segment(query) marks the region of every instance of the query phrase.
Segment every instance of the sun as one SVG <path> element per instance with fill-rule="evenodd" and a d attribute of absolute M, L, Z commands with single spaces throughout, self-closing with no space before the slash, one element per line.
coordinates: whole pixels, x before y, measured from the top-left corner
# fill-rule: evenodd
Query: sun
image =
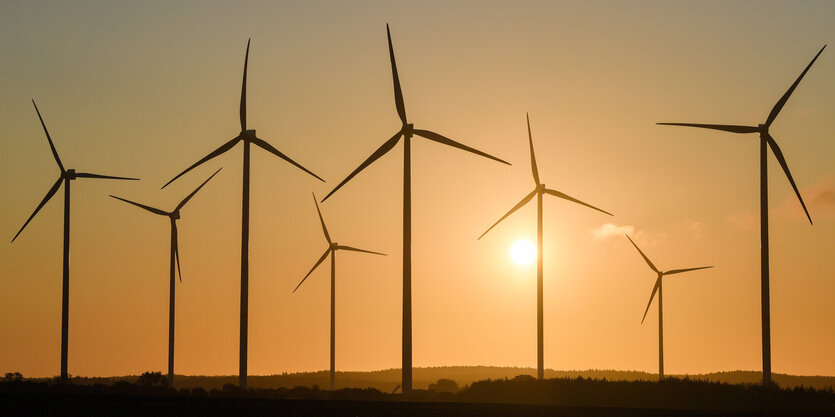
<path fill-rule="evenodd" d="M 520 239 L 513 243 L 510 250 L 510 255 L 514 262 L 520 265 L 528 265 L 537 258 L 537 250 L 535 245 L 527 239 Z"/>

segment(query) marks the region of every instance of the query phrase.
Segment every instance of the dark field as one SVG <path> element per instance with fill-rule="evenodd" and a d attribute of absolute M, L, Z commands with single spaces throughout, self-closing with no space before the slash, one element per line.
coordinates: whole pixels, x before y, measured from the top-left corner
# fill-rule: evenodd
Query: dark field
<path fill-rule="evenodd" d="M 682 410 L 528 405 L 518 404 L 454 403 L 387 401 L 305 400 L 283 399 L 279 400 L 240 398 L 218 398 L 103 396 L 90 395 L 59 398 L 46 396 L 22 397 L 10 400 L 4 399 L 0 403 L 3 415 L 48 416 L 486 416 L 571 416 L 735 416 L 832 415 L 828 413 Z"/>
<path fill-rule="evenodd" d="M 308 387 L 240 390 L 230 384 L 220 389 L 171 389 L 151 384 L 120 382 L 110 385 L 63 385 L 55 382 L 7 381 L 0 383 L 0 415 L 118 416 L 329 416 L 422 416 L 431 415 L 454 416 L 733 416 L 835 415 L 835 393 L 830 389 L 793 388 L 787 389 L 672 379 L 663 382 L 594 380 L 586 378 L 537 380 L 527 377 L 476 382 L 454 393 L 417 390 L 409 395 L 389 394 L 373 389 L 343 389 L 332 392 Z"/>

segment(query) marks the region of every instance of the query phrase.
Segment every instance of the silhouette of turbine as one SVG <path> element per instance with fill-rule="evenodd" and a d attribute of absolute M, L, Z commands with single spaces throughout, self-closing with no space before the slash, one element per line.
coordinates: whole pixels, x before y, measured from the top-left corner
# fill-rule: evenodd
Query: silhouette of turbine
<path fill-rule="evenodd" d="M 222 169 L 219 169 L 188 195 L 177 205 L 173 211 L 169 212 L 113 195 L 111 197 L 133 205 L 146 210 L 154 214 L 168 217 L 170 220 L 171 233 L 170 252 L 170 280 L 169 303 L 169 336 L 168 359 L 168 383 L 169 387 L 173 387 L 174 372 L 174 327 L 175 323 L 174 319 L 175 315 L 175 262 L 181 283 L 182 281 L 182 276 L 180 268 L 177 221 L 180 217 L 180 209 L 210 180 Z"/>
<path fill-rule="evenodd" d="M 239 366 L 239 386 L 244 389 L 247 385 L 248 303 L 249 259 L 248 260 L 249 237 L 250 152 L 250 144 L 255 145 L 277 156 L 323 182 L 323 179 L 294 161 L 264 140 L 256 136 L 256 130 L 247 130 L 246 119 L 246 87 L 248 60 L 250 43 L 248 39 L 244 66 L 240 106 L 240 113 L 241 131 L 238 135 L 190 166 L 165 184 L 163 188 L 194 168 L 230 150 L 239 142 L 243 143 L 242 220 L 241 259 L 241 292 L 240 315 Z"/>
<path fill-rule="evenodd" d="M 71 181 L 81 178 L 127 180 L 139 180 L 136 178 L 118 177 L 98 174 L 78 172 L 74 169 L 66 169 L 63 165 L 37 106 L 33 99 L 32 101 L 48 141 L 55 160 L 60 170 L 60 176 L 21 228 L 13 238 L 12 243 L 17 238 L 39 211 L 55 194 L 63 182 L 65 194 L 64 201 L 63 261 L 62 298 L 62 324 L 61 347 L 61 380 L 66 381 L 68 377 L 67 369 L 68 365 L 68 325 L 69 303 L 69 261 L 70 239 L 70 189 Z"/>
<path fill-rule="evenodd" d="M 760 138 L 760 185 L 761 251 L 761 299 L 762 333 L 763 385 L 770 385 L 771 381 L 770 317 L 769 259 L 768 218 L 768 202 L 767 147 L 770 147 L 775 157 L 781 166 L 791 185 L 811 225 L 812 220 L 791 174 L 783 154 L 776 141 L 769 132 L 769 128 L 799 83 L 826 47 L 824 45 L 795 81 L 773 107 L 767 118 L 765 123 L 757 126 L 724 125 L 689 123 L 656 123 L 662 125 L 694 127 L 724 131 L 734 133 L 758 133 Z"/>
<path fill-rule="evenodd" d="M 643 324 L 649 308 L 656 293 L 658 293 L 659 331 L 659 379 L 664 379 L 663 344 L 663 305 L 662 280 L 663 276 L 710 268 L 714 266 L 709 266 L 662 271 L 658 270 L 648 258 L 627 234 L 626 236 L 629 240 L 638 251 L 651 269 L 657 273 L 657 278 L 655 283 L 647 306 L 641 322 Z"/>
<path fill-rule="evenodd" d="M 543 308 L 543 197 L 546 193 L 602 212 L 611 216 L 613 214 L 576 199 L 556 190 L 548 189 L 540 180 L 535 157 L 529 119 L 526 113 L 531 159 L 531 167 L 535 188 L 482 234 L 478 239 L 479 240 L 503 220 L 530 201 L 533 197 L 537 195 L 537 370 L 539 379 L 544 379 L 544 350 L 543 332 L 544 325 Z"/>
<path fill-rule="evenodd" d="M 420 136 L 429 140 L 460 149 L 509 165 L 508 162 L 467 146 L 434 132 L 420 129 L 415 129 L 413 124 L 408 123 L 388 24 L 386 28 L 393 80 L 395 102 L 398 115 L 402 123 L 402 127 L 388 140 L 334 188 L 322 201 L 326 200 L 357 174 L 392 149 L 402 137 L 404 146 L 403 203 L 403 311 L 402 334 L 402 389 L 405 394 L 411 392 L 412 388 L 411 281 L 411 165 L 410 141 L 414 135 Z"/>
<path fill-rule="evenodd" d="M 328 243 L 328 247 L 324 253 L 294 289 L 294 294 L 302 284 L 311 274 L 325 259 L 329 254 L 331 257 L 331 280 L 330 284 L 331 288 L 330 309 L 330 389 L 335 390 L 335 273 L 336 265 L 335 256 L 337 250 L 345 250 L 386 256 L 386 254 L 338 244 L 337 242 L 333 242 L 330 237 L 314 194 L 313 199 L 315 203 L 325 238 Z"/>

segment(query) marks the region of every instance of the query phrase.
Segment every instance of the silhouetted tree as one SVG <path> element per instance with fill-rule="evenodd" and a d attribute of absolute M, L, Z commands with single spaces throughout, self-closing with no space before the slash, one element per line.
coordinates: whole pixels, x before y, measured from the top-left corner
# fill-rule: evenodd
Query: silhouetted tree
<path fill-rule="evenodd" d="M 136 380 L 137 385 L 153 387 L 151 386 L 158 386 L 163 387 L 167 386 L 167 377 L 160 372 L 145 372 L 137 378 L 137 382 Z"/>
<path fill-rule="evenodd" d="M 3 380 L 5 382 L 18 382 L 22 381 L 23 377 L 21 373 L 19 372 L 7 372 Z"/>
<path fill-rule="evenodd" d="M 454 393 L 459 391 L 459 386 L 455 381 L 448 379 L 440 379 L 435 383 L 429 384 L 428 390 L 440 393 Z"/>

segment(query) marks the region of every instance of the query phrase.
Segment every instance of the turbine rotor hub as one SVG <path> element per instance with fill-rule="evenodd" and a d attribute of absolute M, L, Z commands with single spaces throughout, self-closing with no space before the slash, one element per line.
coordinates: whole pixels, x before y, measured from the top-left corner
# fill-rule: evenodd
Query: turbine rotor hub
<path fill-rule="evenodd" d="M 336 249 L 338 248 L 338 243 L 336 242 L 332 242 L 331 244 L 331 248 L 335 250 Z"/>
<path fill-rule="evenodd" d="M 178 209 L 170 214 L 170 217 L 175 220 L 180 219 L 180 213 Z"/>
<path fill-rule="evenodd" d="M 65 173 L 64 177 L 69 180 L 75 180 L 77 177 L 75 169 L 69 169 L 65 171 Z"/>
<path fill-rule="evenodd" d="M 760 132 L 763 133 L 768 133 L 768 130 L 769 126 L 765 124 L 759 124 L 758 127 Z"/>
<path fill-rule="evenodd" d="M 242 136 L 244 140 L 250 140 L 255 138 L 256 136 L 256 130 L 254 129 L 249 129 L 245 131 L 244 131 L 242 135 L 240 136 Z"/>
<path fill-rule="evenodd" d="M 413 135 L 414 129 L 414 125 L 410 123 L 406 123 L 403 128 L 403 132 L 405 136 L 410 137 Z"/>

